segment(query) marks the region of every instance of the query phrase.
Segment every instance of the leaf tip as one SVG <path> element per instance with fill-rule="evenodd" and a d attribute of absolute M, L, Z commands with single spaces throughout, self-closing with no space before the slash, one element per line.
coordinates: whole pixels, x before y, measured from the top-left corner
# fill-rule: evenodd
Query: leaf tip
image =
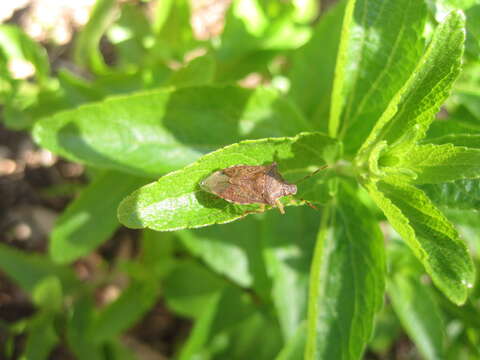
<path fill-rule="evenodd" d="M 128 228 L 137 229 L 145 228 L 145 224 L 143 223 L 141 219 L 138 215 L 136 203 L 137 197 L 134 192 L 122 200 L 119 205 L 117 209 L 117 218 L 120 223 Z"/>
<path fill-rule="evenodd" d="M 452 22 L 452 25 L 463 28 L 462 30 L 466 33 L 465 27 L 466 17 L 463 11 L 461 10 L 454 10 L 447 14 L 447 15 L 443 21 L 443 23 L 447 23 Z"/>

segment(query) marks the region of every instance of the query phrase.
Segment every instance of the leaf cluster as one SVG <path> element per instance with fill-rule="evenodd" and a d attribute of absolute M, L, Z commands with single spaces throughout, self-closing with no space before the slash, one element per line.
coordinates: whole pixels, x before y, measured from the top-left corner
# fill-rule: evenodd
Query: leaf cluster
<path fill-rule="evenodd" d="M 0 99 L 5 127 L 30 131 L 37 145 L 90 169 L 91 180 L 58 218 L 49 239 L 48 255 L 31 255 L 0 244 L 0 267 L 26 291 L 39 311 L 29 319 L 8 326 L 10 334 L 29 333 L 24 356 L 29 359 L 45 359 L 57 343 L 64 340 L 79 359 L 133 359 L 118 336 L 140 319 L 161 295 L 170 310 L 193 321 L 191 333 L 175 354 L 178 359 L 361 359 L 367 351 L 383 357 L 405 331 L 425 359 L 472 359 L 480 355 L 479 288 L 474 269 L 479 266 L 480 230 L 480 38 L 480 6 L 476 1 L 430 0 L 343 0 L 318 15 L 317 1 L 234 0 L 226 13 L 223 33 L 208 40 L 198 40 L 190 24 L 191 6 L 187 0 L 153 2 L 153 15 L 148 19 L 142 6 L 110 0 L 98 0 L 88 23 L 75 41 L 72 62 L 92 74 L 87 80 L 66 69 L 51 70 L 45 50 L 13 25 L 0 25 Z M 273 208 L 257 215 L 259 206 L 233 204 L 200 189 L 200 182 L 214 172 L 235 165 L 264 165 L 276 162 L 282 175 L 293 184 L 326 164 L 328 168 L 298 184 L 298 195 L 282 199 L 287 211 L 283 217 Z M 139 257 L 115 266 L 115 272 L 126 274 L 130 281 L 116 300 L 101 310 L 95 306 L 92 295 L 102 283 L 84 284 L 77 280 L 69 265 L 104 244 L 120 225 L 142 230 Z M 27 80 L 15 79 L 9 72 L 8 62 L 19 58 L 34 65 L 35 78 Z M 114 46 L 117 60 L 109 65 L 98 48 L 104 37 Z M 262 79 L 264 85 L 240 86 L 254 73 Z M 190 61 L 191 53 L 199 47 L 204 52 Z M 304 205 L 306 200 L 320 209 L 318 213 Z M 61 322 L 67 338 L 61 338 L 57 324 Z"/>

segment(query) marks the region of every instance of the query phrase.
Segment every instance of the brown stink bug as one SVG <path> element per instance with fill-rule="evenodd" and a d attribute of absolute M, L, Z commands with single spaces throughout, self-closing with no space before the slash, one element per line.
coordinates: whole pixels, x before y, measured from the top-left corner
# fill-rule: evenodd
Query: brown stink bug
<path fill-rule="evenodd" d="M 295 195 L 297 191 L 297 186 L 286 182 L 277 170 L 277 165 L 274 161 L 271 165 L 261 166 L 236 165 L 215 172 L 209 176 L 200 183 L 201 188 L 210 193 L 214 194 L 227 201 L 236 204 L 249 204 L 258 203 L 262 205 L 262 211 L 265 204 L 278 207 L 279 211 L 283 214 L 285 213 L 283 206 L 279 199 L 284 196 L 291 195 Z"/>

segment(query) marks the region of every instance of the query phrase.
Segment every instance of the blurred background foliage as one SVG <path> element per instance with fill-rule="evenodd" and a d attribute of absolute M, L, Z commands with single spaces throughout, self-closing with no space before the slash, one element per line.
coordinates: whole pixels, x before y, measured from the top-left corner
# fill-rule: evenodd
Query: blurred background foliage
<path fill-rule="evenodd" d="M 17 0 L 0 2 L 0 271 L 0 358 L 5 359 L 301 359 L 303 355 L 309 269 L 318 228 L 318 214 L 307 208 L 290 208 L 284 217 L 273 211 L 226 225 L 167 233 L 130 230 L 119 226 L 116 216 L 117 204 L 134 189 L 221 146 L 244 139 L 277 135 L 267 121 L 264 130 L 245 121 L 243 134 L 220 129 L 216 138 L 201 140 L 195 134 L 203 116 L 218 116 L 218 123 L 241 116 L 253 120 L 260 116 L 287 119 L 280 135 L 295 135 L 302 126 L 325 132 L 345 1 L 290 0 L 230 0 L 94 1 Z M 376 213 L 385 236 L 389 264 L 386 301 L 376 320 L 376 331 L 363 358 L 367 359 L 480 359 L 480 287 L 477 282 L 466 305 L 457 308 L 435 289 L 419 264 L 362 191 L 363 202 Z M 85 129 L 62 129 L 62 137 L 40 140 L 58 147 L 55 155 L 32 141 L 31 131 L 38 120 L 81 105 L 109 99 L 111 107 L 125 99 L 117 96 L 155 90 L 176 91 L 177 112 L 169 126 L 198 146 L 190 153 L 171 151 L 169 163 L 156 148 L 145 148 L 153 162 L 133 168 L 121 163 L 122 149 L 128 147 L 129 136 L 135 136 L 135 128 L 122 127 L 102 133 L 106 150 L 117 162 L 86 151 L 80 135 L 105 131 L 98 123 L 85 124 Z M 475 0 L 427 0 L 429 13 L 424 37 L 453 9 L 463 9 L 467 17 L 467 37 L 463 74 L 428 134 L 429 140 L 453 133 L 477 133 L 480 129 L 480 2 Z M 457 203 L 479 210 L 480 188 L 477 181 L 466 184 L 467 194 L 426 186 L 425 190 L 457 226 L 470 248 L 478 269 L 480 262 L 480 214 L 451 206 Z M 133 120 L 148 128 L 149 103 L 132 103 Z M 194 92 L 200 86 L 212 86 L 209 93 Z M 310 124 L 292 125 L 301 115 Z M 217 102 L 229 105 L 214 112 Z M 152 138 L 166 135 L 151 133 Z"/>

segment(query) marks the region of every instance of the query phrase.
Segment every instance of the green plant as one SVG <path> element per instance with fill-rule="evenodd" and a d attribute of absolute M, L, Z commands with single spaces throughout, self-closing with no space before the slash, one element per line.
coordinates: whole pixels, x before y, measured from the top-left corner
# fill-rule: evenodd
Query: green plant
<path fill-rule="evenodd" d="M 15 129 L 30 129 L 38 145 L 92 169 L 93 179 L 59 217 L 50 238 L 48 255 L 28 255 L 1 245 L 0 266 L 29 293 L 40 312 L 12 328 L 11 332 L 28 330 L 27 359 L 43 359 L 60 339 L 54 323 L 61 319 L 69 347 L 80 359 L 104 359 L 108 351 L 114 359 L 130 358 L 118 337 L 150 308 L 161 292 L 171 310 L 194 321 L 193 330 L 176 355 L 180 359 L 360 359 L 367 350 L 380 356 L 390 350 L 403 328 L 425 359 L 473 359 L 480 356 L 479 289 L 474 270 L 479 264 L 480 225 L 477 212 L 480 202 L 480 98 L 478 21 L 480 7 L 475 1 L 363 0 L 340 1 L 311 28 L 314 2 L 235 0 L 226 17 L 225 30 L 217 41 L 198 41 L 191 32 L 188 1 L 159 1 L 151 24 L 136 6 L 100 0 L 75 47 L 75 61 L 95 75 L 89 82 L 63 69 L 51 76 L 44 52 L 15 27 L 0 26 L 0 70 L 3 77 L 0 98 L 4 105 L 4 124 Z M 238 164 L 263 165 L 275 161 L 286 180 L 292 183 L 326 164 L 329 168 L 299 184 L 298 198 L 285 197 L 286 216 L 273 211 L 244 217 L 246 212 L 259 206 L 231 204 L 200 189 L 199 183 L 214 171 Z M 86 286 L 75 279 L 68 265 L 101 245 L 117 228 L 120 224 L 143 230 L 140 255 L 117 269 L 129 275 L 130 283 L 118 299 L 100 311 L 94 307 L 92 296 L 96 284 Z M 17 55 L 35 65 L 36 81 L 28 82 L 8 77 L 7 61 Z M 115 68 L 106 64 L 97 46 L 105 33 L 119 54 Z M 270 85 L 244 89 L 234 84 L 252 72 L 259 72 Z M 202 45 L 207 52 L 174 71 L 166 65 Z M 320 213 L 302 205 L 302 198 L 320 207 Z M 443 105 L 446 118 L 434 120 Z M 460 324 L 454 332 L 445 324 Z"/>

